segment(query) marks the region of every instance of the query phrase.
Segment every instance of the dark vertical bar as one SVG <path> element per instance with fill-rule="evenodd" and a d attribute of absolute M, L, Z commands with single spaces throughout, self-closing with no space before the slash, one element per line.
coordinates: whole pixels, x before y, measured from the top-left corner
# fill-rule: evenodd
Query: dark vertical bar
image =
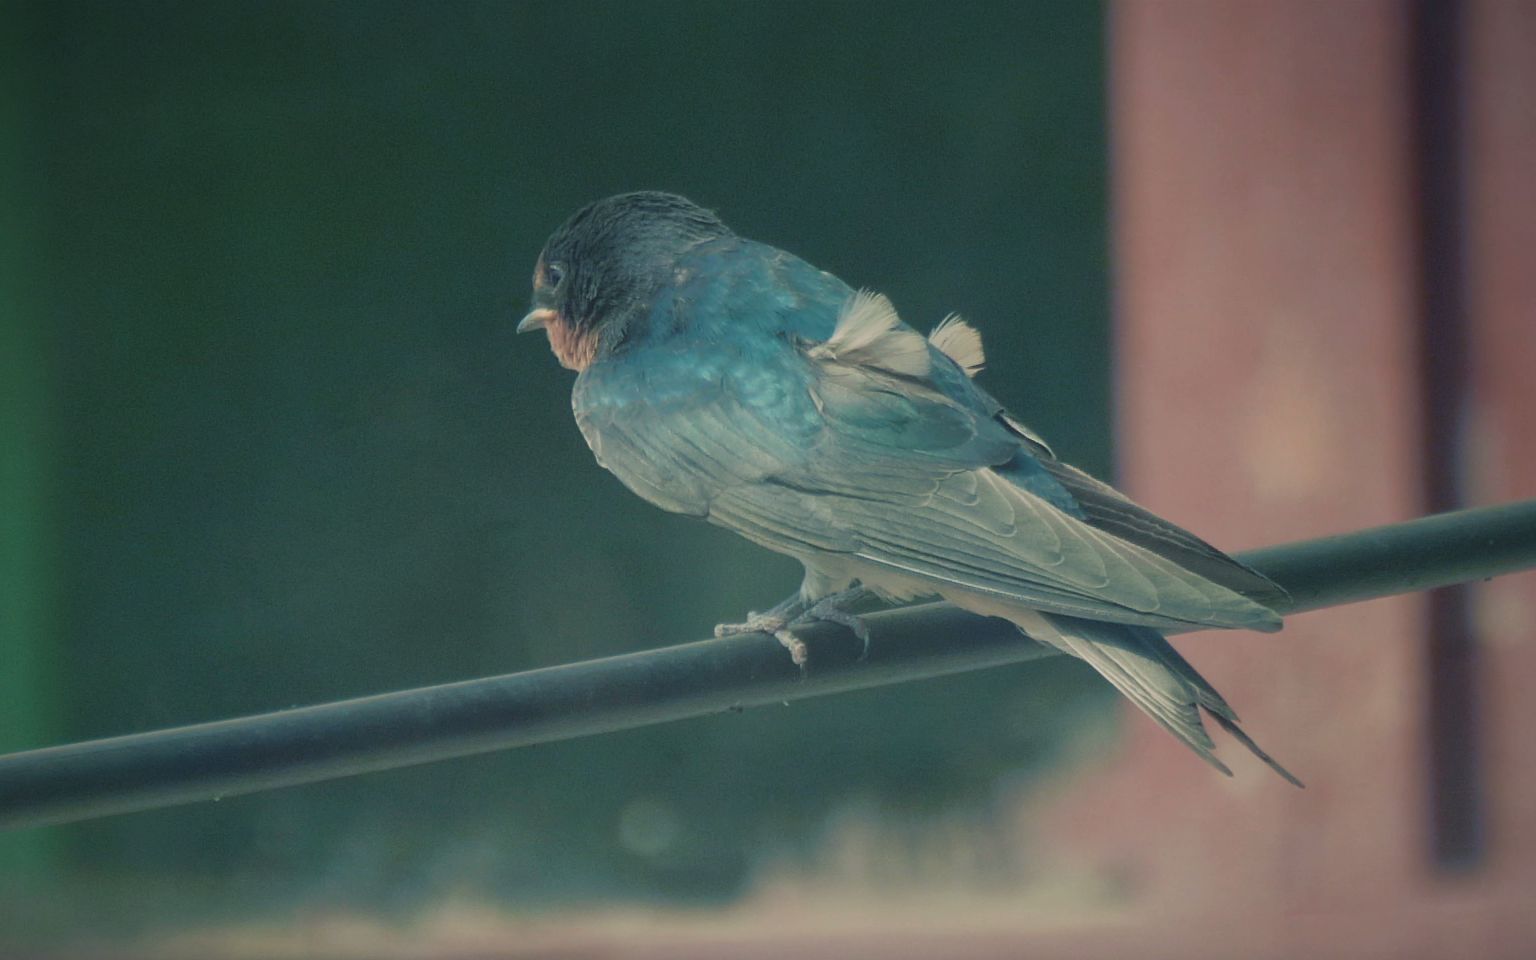
<path fill-rule="evenodd" d="M 1464 304 L 1461 57 L 1462 12 L 1460 0 L 1415 0 L 1413 7 L 1412 97 L 1420 211 L 1420 277 L 1424 474 L 1426 509 L 1443 512 L 1462 506 L 1463 410 L 1469 393 Z M 1483 818 L 1476 681 L 1478 661 L 1466 586 L 1437 589 L 1428 596 L 1427 690 L 1428 782 L 1432 853 L 1435 866 L 1442 871 L 1465 871 L 1479 866 L 1483 852 Z"/>

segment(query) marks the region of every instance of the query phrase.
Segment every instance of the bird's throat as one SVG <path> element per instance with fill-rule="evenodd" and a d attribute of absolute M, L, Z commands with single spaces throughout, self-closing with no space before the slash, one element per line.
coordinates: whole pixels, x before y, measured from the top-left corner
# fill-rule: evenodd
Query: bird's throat
<path fill-rule="evenodd" d="M 545 328 L 551 350 L 562 366 L 573 371 L 584 371 L 593 361 L 597 350 L 598 336 L 595 328 L 581 329 L 560 317 L 548 323 Z"/>

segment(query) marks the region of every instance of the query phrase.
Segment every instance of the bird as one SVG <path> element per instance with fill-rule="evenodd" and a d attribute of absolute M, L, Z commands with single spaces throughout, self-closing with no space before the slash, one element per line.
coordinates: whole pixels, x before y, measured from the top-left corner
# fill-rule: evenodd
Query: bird
<path fill-rule="evenodd" d="M 793 630 L 819 619 L 844 624 L 868 642 L 868 632 L 852 609 L 871 596 L 891 604 L 936 596 L 970 612 L 1009 620 L 1025 635 L 1085 661 L 1145 713 L 1217 770 L 1231 776 L 1201 718 L 1207 716 L 1283 778 L 1303 784 L 1248 736 L 1229 704 L 1163 636 L 1168 629 L 1213 628 L 1280 630 L 1281 586 L 1056 456 L 1050 446 L 975 381 L 986 360 L 979 331 L 952 314 L 925 336 L 900 318 L 888 296 L 850 285 L 784 250 L 739 236 L 713 212 L 675 193 L 638 190 L 582 206 L 549 236 L 534 265 L 531 308 L 516 327 L 519 333 L 543 330 L 556 361 L 576 373 L 571 400 L 574 418 L 595 459 L 638 496 L 667 511 L 701 518 L 801 562 L 805 574 L 797 592 L 768 610 L 716 628 L 718 636 L 760 631 L 776 635 L 803 670 L 807 651 Z"/>

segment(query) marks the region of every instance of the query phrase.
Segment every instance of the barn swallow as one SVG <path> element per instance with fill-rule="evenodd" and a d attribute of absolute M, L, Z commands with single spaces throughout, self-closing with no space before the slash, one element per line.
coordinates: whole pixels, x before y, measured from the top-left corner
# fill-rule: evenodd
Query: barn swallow
<path fill-rule="evenodd" d="M 705 519 L 803 563 L 805 576 L 797 593 L 768 611 L 716 629 L 719 635 L 759 630 L 777 635 L 803 665 L 805 648 L 792 629 L 816 619 L 840 622 L 869 638 L 851 607 L 870 593 L 890 603 L 937 596 L 974 613 L 1007 619 L 1027 635 L 1086 661 L 1136 705 L 1218 770 L 1229 774 L 1202 722 L 1202 711 L 1289 782 L 1302 784 L 1243 732 L 1229 704 L 1165 639 L 1162 630 L 1197 627 L 1278 630 L 1284 591 L 1272 581 L 1067 463 L 973 380 L 985 362 L 981 338 L 971 325 L 950 316 L 926 337 L 902 321 L 886 296 L 858 289 L 782 250 L 735 235 L 715 214 L 676 194 L 638 191 L 602 199 L 579 210 L 550 236 L 534 267 L 532 307 L 517 331 L 544 330 L 556 359 L 577 374 L 571 399 L 576 422 L 597 460 L 636 494 L 665 510 Z"/>

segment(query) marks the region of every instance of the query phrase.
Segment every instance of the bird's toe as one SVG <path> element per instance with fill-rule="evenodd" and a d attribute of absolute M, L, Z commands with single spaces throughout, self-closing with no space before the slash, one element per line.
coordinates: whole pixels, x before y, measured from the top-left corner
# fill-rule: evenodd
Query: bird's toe
<path fill-rule="evenodd" d="M 739 623 L 720 623 L 714 627 L 714 636 L 718 638 L 737 636 L 750 633 L 759 633 L 776 634 L 788 627 L 789 619 L 771 612 L 761 614 L 754 612 L 749 612 L 747 619 Z"/>

